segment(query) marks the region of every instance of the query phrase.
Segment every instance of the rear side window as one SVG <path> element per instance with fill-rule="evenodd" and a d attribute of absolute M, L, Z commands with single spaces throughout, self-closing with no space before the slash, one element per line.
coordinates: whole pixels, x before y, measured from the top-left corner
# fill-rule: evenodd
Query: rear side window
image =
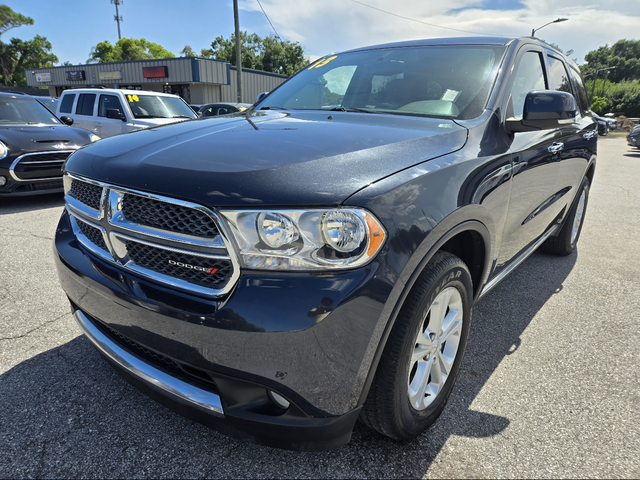
<path fill-rule="evenodd" d="M 539 52 L 529 51 L 522 56 L 514 77 L 514 82 L 511 91 L 512 111 L 514 118 L 521 119 L 523 115 L 524 104 L 527 93 L 534 90 L 545 90 L 545 79 Z"/>
<path fill-rule="evenodd" d="M 555 90 L 570 93 L 572 93 L 570 82 L 564 63 L 560 60 L 553 57 L 548 57 L 549 64 L 548 81 L 550 90 Z"/>
<path fill-rule="evenodd" d="M 122 113 L 124 113 L 120 100 L 117 96 L 113 95 L 100 95 L 100 98 L 98 112 L 98 116 L 102 117 L 106 117 L 106 113 L 107 109 L 118 109 Z"/>
<path fill-rule="evenodd" d="M 582 114 L 585 115 L 590 109 L 587 95 L 585 87 L 580 74 L 571 67 L 569 70 L 573 81 L 574 87 L 576 91 L 576 99 Z"/>
<path fill-rule="evenodd" d="M 96 94 L 80 94 L 79 97 L 76 109 L 76 114 L 83 115 L 87 115 L 89 116 L 93 115 L 94 104 L 95 102 Z"/>
<path fill-rule="evenodd" d="M 60 106 L 60 113 L 71 113 L 72 111 L 73 103 L 75 99 L 75 94 L 67 94 L 63 96 Z"/>

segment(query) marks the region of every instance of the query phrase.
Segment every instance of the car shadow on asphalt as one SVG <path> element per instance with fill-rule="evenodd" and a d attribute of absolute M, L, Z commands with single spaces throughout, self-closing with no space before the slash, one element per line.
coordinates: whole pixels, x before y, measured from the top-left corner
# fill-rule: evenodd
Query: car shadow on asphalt
<path fill-rule="evenodd" d="M 640 158 L 640 150 L 635 149 L 637 150 L 629 152 L 628 153 L 624 153 L 623 156 L 628 157 L 636 158 Z"/>
<path fill-rule="evenodd" d="M 508 428 L 511 419 L 473 409 L 471 405 L 503 360 L 522 347 L 522 334 L 548 300 L 560 292 L 577 259 L 576 253 L 565 258 L 536 253 L 478 303 L 474 310 L 469 342 L 458 380 L 444 413 L 431 429 L 414 441 L 398 443 L 373 432 L 357 423 L 350 444 L 333 451 L 315 453 L 286 451 L 263 447 L 232 439 L 171 412 L 143 395 L 124 381 L 82 336 L 65 344 L 24 361 L 0 376 L 0 424 L 2 428 L 0 439 L 0 471 L 13 477 L 183 477 L 333 477 L 422 478 L 452 435 L 479 438 L 498 435 Z M 526 397 L 528 392 L 513 391 L 513 396 Z"/>
<path fill-rule="evenodd" d="M 50 194 L 14 197 L 6 196 L 0 196 L 0 215 L 12 214 L 44 209 L 64 206 L 64 198 L 62 193 L 54 193 Z"/>

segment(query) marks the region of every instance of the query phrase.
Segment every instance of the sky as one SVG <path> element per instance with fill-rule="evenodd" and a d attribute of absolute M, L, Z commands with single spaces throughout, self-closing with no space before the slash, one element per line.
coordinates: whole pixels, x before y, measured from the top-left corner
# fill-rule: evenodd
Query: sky
<path fill-rule="evenodd" d="M 514 37 L 531 35 L 531 30 L 561 17 L 568 18 L 566 22 L 548 25 L 535 36 L 557 45 L 564 51 L 573 50 L 571 57 L 582 65 L 586 53 L 606 44 L 610 45 L 621 39 L 640 40 L 640 0 L 445 0 L 259 0 L 281 39 L 300 43 L 311 60 L 330 53 L 368 45 L 423 38 L 490 35 Z M 196 52 L 209 47 L 216 36 L 229 37 L 234 29 L 233 0 L 122 0 L 120 8 L 122 37 L 143 38 L 159 44 L 177 56 L 186 44 Z M 61 63 L 67 61 L 75 65 L 86 63 L 92 47 L 105 40 L 115 43 L 118 39 L 114 5 L 108 0 L 3 0 L 13 10 L 34 19 L 34 25 L 15 28 L 2 35 L 2 41 L 8 42 L 11 36 L 27 40 L 39 35 L 47 37 Z M 239 0 L 240 29 L 265 37 L 274 32 L 256 0 Z"/>

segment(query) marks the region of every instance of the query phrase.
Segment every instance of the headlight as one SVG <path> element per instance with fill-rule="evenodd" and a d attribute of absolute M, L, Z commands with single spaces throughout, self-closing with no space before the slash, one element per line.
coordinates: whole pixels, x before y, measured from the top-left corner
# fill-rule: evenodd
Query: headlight
<path fill-rule="evenodd" d="M 91 134 L 90 137 L 90 141 L 93 142 L 94 142 L 101 139 L 102 138 L 94 134 Z"/>
<path fill-rule="evenodd" d="M 220 211 L 228 222 L 243 265 L 247 269 L 302 270 L 319 270 L 352 268 L 364 265 L 378 253 L 386 237 L 386 233 L 380 223 L 371 213 L 359 208 L 342 208 L 336 209 L 253 211 Z"/>
<path fill-rule="evenodd" d="M 0 140 L 0 159 L 2 159 L 6 157 L 8 155 L 9 151 L 8 147 L 2 142 Z"/>

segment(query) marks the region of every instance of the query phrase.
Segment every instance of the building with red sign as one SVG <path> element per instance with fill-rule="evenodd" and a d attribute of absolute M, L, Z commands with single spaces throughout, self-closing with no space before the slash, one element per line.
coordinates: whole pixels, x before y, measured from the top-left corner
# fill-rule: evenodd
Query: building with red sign
<path fill-rule="evenodd" d="M 226 61 L 189 57 L 163 59 L 131 61 L 29 69 L 25 70 L 28 87 L 48 87 L 49 95 L 59 97 L 63 90 L 72 88 L 103 87 L 155 91 L 175 94 L 181 96 L 188 104 L 199 104 L 237 101 L 236 82 L 236 68 Z M 259 93 L 272 90 L 285 81 L 287 76 L 254 70 L 242 69 L 242 103 L 253 103 Z"/>

